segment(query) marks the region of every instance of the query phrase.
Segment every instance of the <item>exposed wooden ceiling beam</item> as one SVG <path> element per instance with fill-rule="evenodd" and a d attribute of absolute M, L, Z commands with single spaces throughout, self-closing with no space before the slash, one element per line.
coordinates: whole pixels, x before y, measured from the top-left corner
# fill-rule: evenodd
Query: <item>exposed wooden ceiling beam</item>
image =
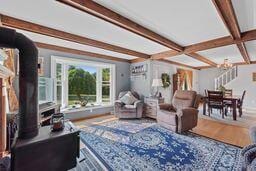
<path fill-rule="evenodd" d="M 141 58 L 138 58 L 130 60 L 131 63 L 136 63 L 145 61 L 147 59 Z"/>
<path fill-rule="evenodd" d="M 193 52 L 189 53 L 179 52 L 171 50 L 172 51 L 168 51 L 159 53 L 152 55 L 151 54 L 151 59 L 158 60 L 158 59 L 162 59 L 176 56 L 184 54 L 193 58 L 200 61 L 210 65 L 213 66 L 217 66 L 217 64 L 203 56 L 199 54 Z"/>
<path fill-rule="evenodd" d="M 130 63 L 130 60 L 119 58 L 107 55 L 100 54 L 86 51 L 79 50 L 70 48 L 64 47 L 48 44 L 44 43 L 36 42 L 35 43 L 37 47 L 46 49 L 59 51 L 73 54 L 82 55 L 90 57 L 94 57 L 103 59 L 117 61 L 122 62 L 126 62 Z"/>
<path fill-rule="evenodd" d="M 192 66 L 177 62 L 171 61 L 164 59 L 159 59 L 156 61 L 161 61 L 167 63 L 180 66 L 189 68 L 193 69 L 197 69 L 197 68 Z"/>
<path fill-rule="evenodd" d="M 195 67 L 195 68 L 200 70 L 201 69 L 215 68 L 212 66 L 198 66 L 200 67 Z M 235 62 L 237 63 L 233 63 L 233 66 L 245 65 L 249 65 L 245 62 Z M 251 64 L 256 64 L 256 61 L 251 61 L 250 65 Z"/>
<path fill-rule="evenodd" d="M 194 44 L 184 47 L 184 49 L 183 54 L 188 53 L 202 51 L 215 48 L 226 46 L 234 44 L 238 44 L 244 42 L 256 40 L 256 29 L 255 29 L 253 30 L 252 30 L 241 33 L 241 38 L 236 40 L 233 40 L 232 37 L 228 36 L 223 37 L 202 42 Z M 164 58 L 168 57 L 169 52 L 170 54 L 174 53 L 170 50 L 171 51 L 167 51 L 159 53 L 158 54 L 161 54 L 161 57 Z M 155 56 L 153 57 L 157 58 L 157 54 L 153 54 L 153 55 L 150 56 Z"/>
<path fill-rule="evenodd" d="M 241 33 L 242 37 L 240 42 L 244 42 L 249 41 L 256 40 L 256 29 L 255 29 L 253 30 L 252 30 Z"/>
<path fill-rule="evenodd" d="M 151 56 L 151 59 L 161 59 L 165 58 L 166 54 L 168 57 L 175 56 L 182 54 L 183 48 L 183 47 L 169 40 L 150 30 L 140 25 L 121 15 L 95 2 L 91 0 L 56 0 L 58 1 L 68 5 L 85 12 L 102 19 L 118 26 L 132 32 L 151 40 L 158 43 L 173 49 L 173 50 L 163 54 L 159 53 Z M 201 56 L 198 54 L 193 53 L 188 56 L 194 57 L 193 58 L 206 63 L 214 66 L 216 64 L 206 58 Z"/>
<path fill-rule="evenodd" d="M 3 25 L 6 26 L 18 29 L 20 29 L 40 34 L 57 38 L 69 41 L 78 43 L 95 47 L 107 50 L 116 52 L 133 56 L 143 58 L 149 58 L 150 56 L 146 54 L 132 50 L 128 49 L 118 46 L 95 40 L 81 36 L 73 34 L 58 30 L 47 27 L 33 23 L 25 21 L 11 17 L 4 15 L 0 14 L 1 20 Z"/>
<path fill-rule="evenodd" d="M 244 60 L 247 64 L 250 64 L 251 60 L 250 62 L 250 57 L 246 48 L 245 44 L 243 43 L 238 43 L 237 46 Z"/>
<path fill-rule="evenodd" d="M 171 50 L 169 51 L 162 52 L 155 54 L 151 55 L 151 59 L 156 59 L 154 60 L 160 59 L 164 59 L 162 58 L 177 56 L 183 54 L 183 52 L 173 51 L 175 50 Z"/>
<path fill-rule="evenodd" d="M 200 51 L 206 50 L 210 49 L 224 46 L 231 45 L 235 43 L 233 39 L 229 36 L 225 36 L 227 37 L 223 37 L 207 41 L 203 42 L 190 45 L 185 47 L 184 52 L 187 53 L 195 52 Z"/>
<path fill-rule="evenodd" d="M 235 14 L 231 0 L 212 0 L 216 8 L 218 13 L 226 27 L 230 33 L 233 39 L 240 39 L 241 37 L 240 30 Z"/>
<path fill-rule="evenodd" d="M 123 28 L 136 34 L 160 44 L 177 51 L 181 51 L 183 50 L 182 46 L 181 46 L 170 40 L 160 35 L 137 23 L 136 23 L 129 19 L 105 7 L 91 0 L 56 0 L 58 1 L 65 4 L 69 6 L 71 6 L 77 9 L 90 14 L 106 21 Z"/>
<path fill-rule="evenodd" d="M 217 64 L 203 56 L 193 52 L 191 53 L 185 54 L 193 58 L 208 64 L 211 66 L 216 67 L 217 65 Z"/>
<path fill-rule="evenodd" d="M 212 0 L 218 12 L 218 13 L 226 27 L 230 33 L 231 36 L 234 40 L 241 39 L 241 33 L 237 19 L 234 10 L 231 0 Z M 238 43 L 236 44 L 245 62 L 249 64 L 250 62 L 250 58 L 246 49 L 244 43 Z"/>
<path fill-rule="evenodd" d="M 198 68 L 188 65 L 172 61 L 171 61 L 164 59 L 154 59 L 157 61 L 165 62 L 166 63 L 175 65 L 183 67 L 185 67 L 193 69 L 198 69 Z M 147 59 L 138 58 L 136 59 L 130 60 L 131 64 L 132 63 L 142 62 L 146 60 Z"/>

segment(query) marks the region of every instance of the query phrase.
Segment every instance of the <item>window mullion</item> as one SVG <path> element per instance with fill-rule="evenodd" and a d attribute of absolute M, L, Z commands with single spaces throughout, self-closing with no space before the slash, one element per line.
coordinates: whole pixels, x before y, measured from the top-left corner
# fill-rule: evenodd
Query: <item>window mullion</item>
<path fill-rule="evenodd" d="M 97 68 L 97 79 L 96 77 L 97 81 L 97 86 L 96 84 L 97 88 L 96 92 L 97 96 L 97 99 L 96 100 L 98 104 L 102 104 L 102 68 L 98 67 Z"/>
<path fill-rule="evenodd" d="M 109 77 L 110 75 L 109 81 L 110 95 L 109 99 L 110 97 L 110 103 L 113 104 L 113 85 L 112 87 L 113 79 L 112 81 L 113 77 L 113 70 L 111 66 L 110 70 L 110 74 Z"/>
<path fill-rule="evenodd" d="M 51 61 L 51 78 L 53 78 L 53 91 L 54 95 L 53 96 L 54 101 L 57 105 L 57 86 L 56 71 L 56 67 L 57 69 L 56 64 L 57 66 L 56 60 L 52 58 Z"/>
<path fill-rule="evenodd" d="M 62 94 L 63 95 L 62 98 L 63 99 L 62 102 L 64 107 L 67 107 L 68 105 L 68 65 L 67 63 L 63 63 L 62 78 L 62 85 L 63 83 Z"/>

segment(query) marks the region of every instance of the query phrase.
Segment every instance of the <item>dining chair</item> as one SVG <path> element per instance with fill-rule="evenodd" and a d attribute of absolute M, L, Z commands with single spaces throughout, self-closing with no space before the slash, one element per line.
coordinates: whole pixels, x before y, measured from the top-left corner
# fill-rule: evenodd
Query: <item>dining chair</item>
<path fill-rule="evenodd" d="M 242 111 L 243 103 L 246 92 L 244 89 L 241 99 L 238 100 L 237 107 L 239 113 L 239 117 L 241 117 L 243 113 Z M 227 112 L 230 111 L 230 113 L 233 109 L 232 103 L 227 101 L 224 101 L 226 107 L 225 114 L 227 117 Z"/>
<path fill-rule="evenodd" d="M 224 109 L 225 111 L 225 106 L 223 98 L 223 92 L 219 91 L 209 91 L 209 90 L 207 91 L 208 97 L 208 111 L 209 117 L 212 112 L 212 109 L 216 109 L 220 111 L 222 115 L 222 118 L 224 118 L 224 113 L 225 115 Z"/>
<path fill-rule="evenodd" d="M 228 100 L 224 100 L 225 106 L 226 104 L 225 116 L 227 116 L 227 112 L 230 111 L 231 111 L 232 106 L 232 102 Z M 233 93 L 233 90 L 231 89 L 225 89 L 225 90 L 224 96 L 227 97 L 232 97 Z"/>
<path fill-rule="evenodd" d="M 243 97 L 239 100 L 238 101 L 237 107 L 239 112 L 239 117 L 241 117 L 243 113 L 242 109 L 243 107 L 243 103 L 246 92 L 244 89 L 242 96 Z"/>
<path fill-rule="evenodd" d="M 233 94 L 233 90 L 231 89 L 226 89 L 225 92 L 224 96 L 230 96 L 230 98 Z"/>

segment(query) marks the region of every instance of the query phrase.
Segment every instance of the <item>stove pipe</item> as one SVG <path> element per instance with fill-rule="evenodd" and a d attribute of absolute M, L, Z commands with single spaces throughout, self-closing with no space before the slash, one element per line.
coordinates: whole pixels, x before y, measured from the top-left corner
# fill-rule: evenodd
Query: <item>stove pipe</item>
<path fill-rule="evenodd" d="M 18 33 L 14 30 L 8 28 L 0 27 L 0 47 L 11 48 L 17 48 L 19 51 L 19 108 L 19 112 L 18 116 L 19 120 L 18 138 L 24 139 L 27 138 L 32 138 L 38 134 L 38 74 L 37 70 L 38 60 L 38 51 L 35 45 L 32 41 L 22 34 Z"/>

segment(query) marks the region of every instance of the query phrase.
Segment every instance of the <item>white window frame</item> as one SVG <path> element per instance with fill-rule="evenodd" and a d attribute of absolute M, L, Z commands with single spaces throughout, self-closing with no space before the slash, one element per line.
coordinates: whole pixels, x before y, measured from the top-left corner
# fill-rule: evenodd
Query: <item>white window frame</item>
<path fill-rule="evenodd" d="M 96 103 L 103 105 L 102 102 L 102 69 L 105 68 L 110 68 L 110 104 L 107 106 L 113 106 L 115 98 L 116 80 L 116 71 L 115 73 L 116 68 L 115 64 L 98 62 L 80 59 L 77 59 L 65 57 L 55 56 L 51 56 L 51 78 L 53 78 L 53 82 L 54 88 L 53 87 L 54 99 L 55 104 L 57 101 L 57 87 L 56 68 L 56 64 L 61 62 L 62 66 L 62 74 L 61 78 L 64 79 L 61 81 L 65 84 L 62 87 L 62 101 L 61 108 L 63 109 L 68 107 L 68 66 L 71 65 L 82 65 L 86 66 L 95 67 L 97 68 L 96 85 Z"/>

